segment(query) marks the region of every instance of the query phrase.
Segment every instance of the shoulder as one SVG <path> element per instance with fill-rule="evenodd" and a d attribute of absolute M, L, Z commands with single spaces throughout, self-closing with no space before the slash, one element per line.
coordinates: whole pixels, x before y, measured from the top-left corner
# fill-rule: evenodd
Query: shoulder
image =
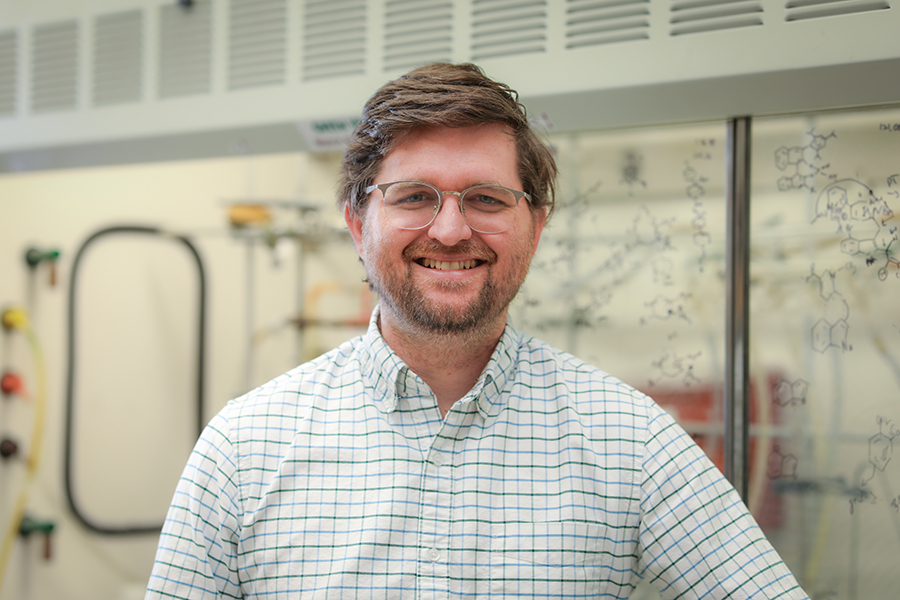
<path fill-rule="evenodd" d="M 552 394 L 565 395 L 578 404 L 607 403 L 613 404 L 624 403 L 630 406 L 645 406 L 652 402 L 647 395 L 596 366 L 527 334 L 522 334 L 520 338 L 519 365 L 517 379 L 548 390 Z"/>
<path fill-rule="evenodd" d="M 646 435 L 647 422 L 655 415 L 656 405 L 647 395 L 601 369 L 569 353 L 556 348 L 528 334 L 521 334 L 514 390 L 515 400 L 533 406 L 540 404 L 545 405 L 544 410 L 562 411 L 578 419 L 585 427 L 609 431 L 615 427 L 622 430 L 618 433 L 636 441 Z"/>
<path fill-rule="evenodd" d="M 297 422 L 306 419 L 314 404 L 342 396 L 357 393 L 354 387 L 359 385 L 359 355 L 361 338 L 354 338 L 334 349 L 275 378 L 255 389 L 229 402 L 218 415 L 228 423 L 231 436 L 236 439 L 247 438 L 251 431 L 266 428 L 266 439 L 274 441 L 279 438 L 278 432 L 282 432 L 289 439 Z"/>

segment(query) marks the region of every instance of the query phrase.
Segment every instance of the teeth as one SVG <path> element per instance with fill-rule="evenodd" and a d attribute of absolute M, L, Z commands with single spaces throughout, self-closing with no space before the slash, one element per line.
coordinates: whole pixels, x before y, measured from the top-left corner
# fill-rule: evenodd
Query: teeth
<path fill-rule="evenodd" d="M 422 264 L 429 268 L 448 271 L 452 270 L 469 269 L 474 268 L 477 264 L 476 260 L 455 261 L 451 262 L 439 261 L 427 258 L 422 260 Z"/>

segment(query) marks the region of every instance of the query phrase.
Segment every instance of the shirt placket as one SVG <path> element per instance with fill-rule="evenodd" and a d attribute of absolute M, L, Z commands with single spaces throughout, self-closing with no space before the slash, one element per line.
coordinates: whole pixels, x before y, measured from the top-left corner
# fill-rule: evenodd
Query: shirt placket
<path fill-rule="evenodd" d="M 468 407 L 458 404 L 451 408 L 427 452 L 423 466 L 422 489 L 422 502 L 419 537 L 418 597 L 424 600 L 449 598 L 450 592 L 450 571 L 454 561 L 458 561 L 459 548 L 454 550 L 451 537 L 453 484 L 453 459 L 458 430 L 465 420 L 465 413 Z"/>

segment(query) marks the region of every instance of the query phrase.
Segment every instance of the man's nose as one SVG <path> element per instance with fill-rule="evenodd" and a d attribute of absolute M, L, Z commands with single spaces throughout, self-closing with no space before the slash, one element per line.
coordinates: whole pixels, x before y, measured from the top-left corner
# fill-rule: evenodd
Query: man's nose
<path fill-rule="evenodd" d="M 428 235 L 432 238 L 447 246 L 452 246 L 459 242 L 472 236 L 472 230 L 466 222 L 460 208 L 459 193 L 445 192 L 440 210 L 428 228 Z"/>

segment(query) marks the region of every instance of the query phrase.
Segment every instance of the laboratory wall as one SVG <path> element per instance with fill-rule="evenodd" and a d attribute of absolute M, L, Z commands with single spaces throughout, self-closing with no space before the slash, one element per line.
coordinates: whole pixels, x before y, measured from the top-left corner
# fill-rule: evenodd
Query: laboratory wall
<path fill-rule="evenodd" d="M 67 501 L 66 460 L 78 505 L 91 523 L 115 530 L 159 522 L 196 433 L 198 270 L 178 235 L 189 239 L 200 255 L 207 280 L 203 418 L 243 392 L 361 331 L 373 302 L 333 198 L 338 156 L 300 153 L 256 156 L 247 151 L 228 159 L 0 176 L 2 306 L 26 306 L 39 351 L 20 330 L 3 330 L 2 366 L 21 373 L 25 389 L 0 399 L 0 433 L 21 440 L 22 455 L 0 462 L 0 509 L 8 516 L 27 480 L 27 453 L 45 369 L 47 409 L 40 466 L 27 506 L 37 531 L 17 541 L 0 598 L 141 598 L 157 543 L 154 534 L 101 534 L 87 526 Z M 749 508 L 812 598 L 889 598 L 896 588 L 900 501 L 893 444 L 900 431 L 900 323 L 897 213 L 900 202 L 900 112 L 892 107 L 752 119 L 751 131 L 750 258 Z M 515 325 L 595 364 L 652 396 L 679 421 L 716 463 L 723 467 L 727 289 L 729 137 L 725 121 L 659 127 L 547 134 L 560 167 L 558 203 L 510 316 Z M 84 248 L 91 235 L 121 225 L 156 227 L 173 235 L 111 232 Z M 33 267 L 24 258 L 29 247 L 52 253 Z M 51 557 L 45 559 L 42 522 L 52 522 Z M 71 445 L 66 443 L 66 415 L 74 411 Z M 632 598 L 654 598 L 654 592 L 641 587 Z M 77 256 L 76 286 L 70 289 Z"/>
<path fill-rule="evenodd" d="M 153 533 L 131 535 L 126 532 L 160 524 L 197 433 L 197 382 L 202 370 L 204 420 L 231 399 L 361 330 L 371 304 L 356 255 L 333 199 L 338 157 L 331 155 L 275 155 L 255 157 L 245 154 L 228 159 L 12 175 L 0 179 L 0 309 L 25 308 L 31 327 L 0 329 L 0 370 L 17 377 L 19 387 L 0 397 L 0 438 L 17 443 L 18 452 L 0 461 L 0 526 L 6 539 L 12 515 L 27 489 L 26 514 L 35 531 L 26 537 L 14 536 L 0 596 L 5 600 L 142 598 L 158 537 Z M 198 365 L 200 273 L 188 247 L 175 236 L 187 238 L 199 255 L 206 279 L 204 365 Z M 162 229 L 164 235 L 112 230 L 86 244 L 91 236 L 125 226 Z M 71 490 L 79 515 L 69 505 L 65 474 L 68 460 Z M 25 259 L 29 248 L 45 255 L 32 267 Z M 126 533 L 99 534 L 83 522 L 97 528 Z M 34 479 L 30 480 L 32 461 L 39 449 Z M 321 327 L 298 327 L 302 318 Z M 70 288 L 77 254 L 76 287 Z"/>

